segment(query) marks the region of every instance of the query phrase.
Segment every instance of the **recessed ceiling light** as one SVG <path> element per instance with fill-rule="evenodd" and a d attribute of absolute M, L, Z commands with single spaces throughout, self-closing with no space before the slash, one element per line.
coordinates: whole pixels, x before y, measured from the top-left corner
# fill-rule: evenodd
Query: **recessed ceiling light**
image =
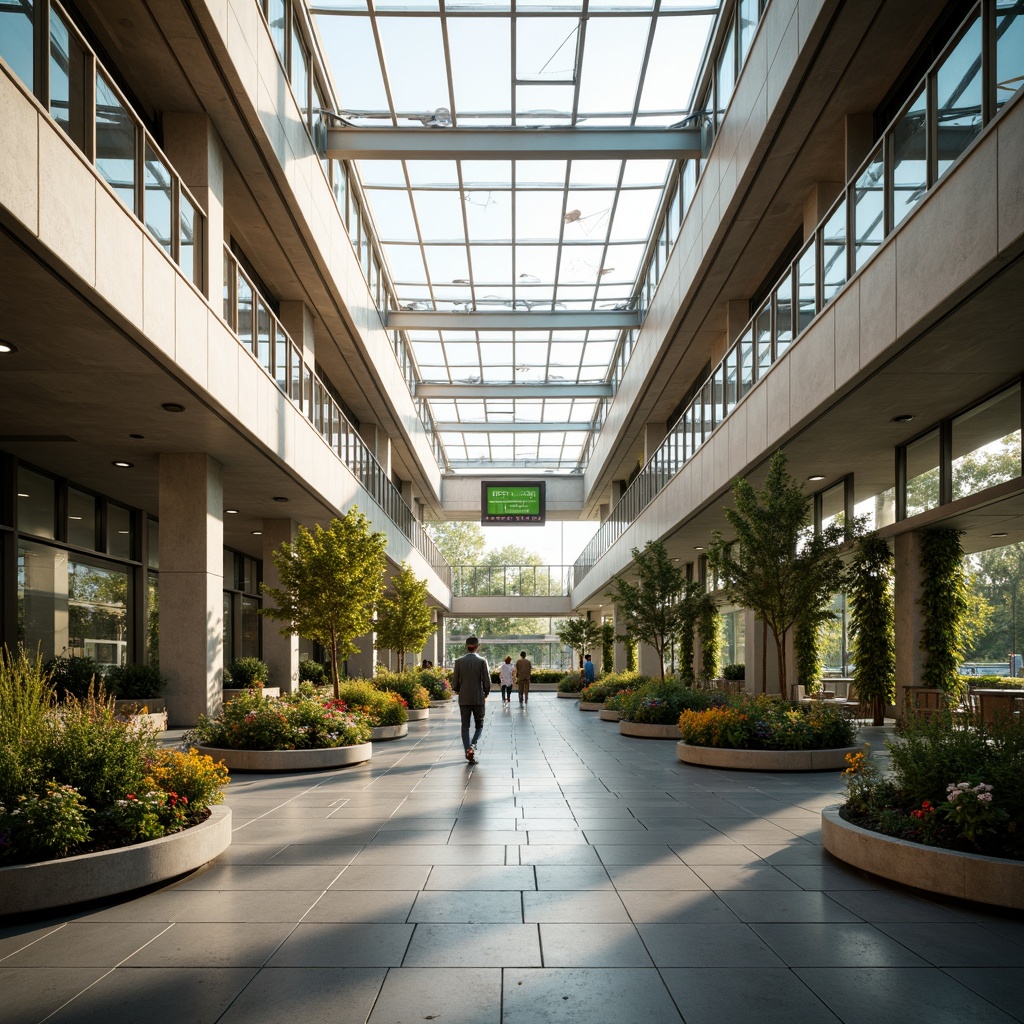
<path fill-rule="evenodd" d="M 232 515 L 238 514 L 238 510 L 236 509 L 230 508 L 232 509 L 225 509 L 225 514 Z"/>
<path fill-rule="evenodd" d="M 272 500 L 275 502 L 283 503 L 289 500 L 286 496 L 274 496 Z"/>
<path fill-rule="evenodd" d="M 133 468 L 134 464 L 130 462 L 121 460 L 112 461 L 112 465 L 118 468 Z"/>
<path fill-rule="evenodd" d="M 675 557 L 674 556 L 673 561 L 679 561 L 681 560 L 680 557 Z"/>
<path fill-rule="evenodd" d="M 255 536 L 262 536 L 262 531 L 252 531 L 252 535 Z"/>
<path fill-rule="evenodd" d="M 820 474 L 815 474 L 808 477 L 808 480 L 814 482 L 823 481 L 826 477 Z"/>
<path fill-rule="evenodd" d="M 10 354 L 18 351 L 17 347 L 11 343 L 6 341 L 0 340 L 0 354 Z"/>
<path fill-rule="evenodd" d="M 903 423 L 912 421 L 915 417 L 911 414 L 902 414 L 892 417 L 891 422 L 896 423 Z"/>
<path fill-rule="evenodd" d="M 995 532 L 990 534 L 990 537 L 995 538 L 1002 538 L 1008 536 L 1008 532 Z"/>
<path fill-rule="evenodd" d="M 17 496 L 20 498 L 27 498 L 31 496 L 27 493 L 23 492 L 18 492 Z"/>
<path fill-rule="evenodd" d="M 696 550 L 701 551 L 705 550 L 704 546 L 700 546 L 698 545 L 693 547 Z"/>
<path fill-rule="evenodd" d="M 121 530 L 117 531 L 119 535 L 127 535 L 131 532 L 128 530 Z"/>
<path fill-rule="evenodd" d="M 179 403 L 171 402 L 161 404 L 161 408 L 165 411 L 173 413 L 179 413 L 185 411 L 185 406 Z"/>
<path fill-rule="evenodd" d="M 144 439 L 144 435 L 137 433 L 132 433 L 128 436 L 133 439 Z"/>
<path fill-rule="evenodd" d="M 72 516 L 74 515 L 70 516 L 69 515 L 69 519 L 78 521 L 82 520 L 82 516 Z"/>

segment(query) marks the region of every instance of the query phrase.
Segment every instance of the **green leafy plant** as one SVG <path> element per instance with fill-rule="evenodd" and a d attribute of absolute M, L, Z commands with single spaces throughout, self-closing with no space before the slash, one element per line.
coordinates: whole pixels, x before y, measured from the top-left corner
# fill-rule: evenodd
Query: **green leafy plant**
<path fill-rule="evenodd" d="M 895 702 L 896 691 L 895 616 L 893 594 L 893 555 L 885 541 L 872 534 L 862 539 L 848 573 L 847 587 L 850 615 L 851 650 L 854 667 L 854 678 L 859 699 L 871 702 L 874 726 L 883 725 L 885 705 Z"/>
<path fill-rule="evenodd" d="M 405 701 L 408 708 L 417 709 L 429 708 L 431 699 L 430 693 L 422 683 L 421 672 L 416 670 L 400 673 L 395 673 L 379 668 L 373 684 L 379 689 L 399 694 Z"/>
<path fill-rule="evenodd" d="M 386 692 L 367 680 L 346 680 L 340 685 L 339 698 L 351 710 L 360 714 L 374 727 L 399 725 L 408 721 L 408 714 L 405 701 L 397 692 Z"/>
<path fill-rule="evenodd" d="M 626 671 L 631 672 L 637 672 L 638 668 L 638 648 L 636 640 L 632 637 L 627 635 L 622 638 L 625 648 Z"/>
<path fill-rule="evenodd" d="M 920 644 L 926 655 L 922 673 L 922 684 L 951 693 L 958 692 L 963 683 L 957 671 L 968 645 L 966 623 L 969 606 L 969 589 L 960 540 L 962 531 L 944 530 L 922 531 L 920 562 L 922 575 L 920 603 L 924 619 Z"/>
<path fill-rule="evenodd" d="M 423 669 L 415 669 L 415 676 L 418 682 L 426 688 L 432 700 L 450 700 L 452 695 L 451 686 L 447 675 L 447 671 L 441 668 Z"/>
<path fill-rule="evenodd" d="M 39 793 L 32 792 L 20 795 L 10 807 L 0 805 L 0 858 L 38 860 L 64 856 L 74 848 L 88 841 L 92 833 L 87 818 L 89 810 L 82 795 L 73 786 L 49 780 Z"/>
<path fill-rule="evenodd" d="M 232 661 L 227 669 L 227 675 L 233 688 L 242 689 L 256 689 L 261 688 L 269 682 L 270 673 L 268 664 L 257 657 L 241 657 Z"/>
<path fill-rule="evenodd" d="M 299 661 L 299 678 L 300 682 L 310 682 L 317 686 L 326 684 L 327 680 L 327 670 L 321 663 L 308 658 Z"/>
<path fill-rule="evenodd" d="M 654 680 L 643 683 L 630 690 L 618 703 L 621 719 L 629 722 L 649 724 L 673 724 L 677 722 L 682 711 L 691 708 L 707 708 L 719 705 L 725 701 L 725 695 L 717 691 L 697 690 L 670 678 L 666 680 Z"/>
<path fill-rule="evenodd" d="M 577 672 L 572 672 L 562 676 L 557 683 L 557 691 L 563 693 L 576 693 L 581 691 L 581 685 L 580 676 Z"/>
<path fill-rule="evenodd" d="M 93 658 L 81 656 L 71 656 L 62 654 L 55 657 L 45 664 L 45 671 L 57 693 L 59 699 L 69 695 L 80 698 L 87 696 L 90 686 L 103 678 L 98 665 Z"/>
<path fill-rule="evenodd" d="M 718 678 L 719 658 L 721 649 L 723 625 L 717 605 L 711 595 L 706 592 L 698 598 L 696 626 L 700 639 L 701 663 L 700 680 L 705 683 Z"/>
<path fill-rule="evenodd" d="M 22 647 L 13 655 L 5 646 L 0 653 L 0 804 L 10 805 L 21 796 L 35 790 L 44 778 L 40 752 L 49 733 L 49 712 L 55 700 L 55 693 L 39 656 L 32 660 Z"/>
<path fill-rule="evenodd" d="M 375 647 L 378 651 L 395 650 L 400 671 L 405 669 L 406 652 L 421 650 L 429 638 L 437 629 L 427 602 L 428 594 L 427 580 L 418 579 L 408 565 L 404 562 L 391 581 L 392 593 L 377 602 L 376 636 Z"/>
<path fill-rule="evenodd" d="M 742 663 L 733 663 L 725 666 L 723 670 L 723 677 L 727 680 L 736 681 L 745 679 L 745 665 Z"/>
<path fill-rule="evenodd" d="M 615 632 L 613 623 L 609 622 L 605 622 L 602 626 L 601 642 L 602 648 L 602 667 L 605 672 L 610 672 L 614 664 L 614 654 Z"/>
<path fill-rule="evenodd" d="M 157 666 L 142 664 L 129 664 L 122 666 L 117 666 L 109 670 L 104 681 L 106 690 L 118 699 L 133 700 L 151 699 L 159 697 L 166 683 Z"/>
<path fill-rule="evenodd" d="M 604 675 L 581 692 L 581 700 L 585 702 L 602 703 L 612 695 L 636 685 L 638 677 L 635 673 L 609 673 Z"/>
<path fill-rule="evenodd" d="M 558 623 L 555 632 L 560 643 L 570 648 L 577 654 L 580 667 L 582 667 L 585 655 L 601 642 L 603 635 L 601 624 L 584 616 L 566 619 Z"/>

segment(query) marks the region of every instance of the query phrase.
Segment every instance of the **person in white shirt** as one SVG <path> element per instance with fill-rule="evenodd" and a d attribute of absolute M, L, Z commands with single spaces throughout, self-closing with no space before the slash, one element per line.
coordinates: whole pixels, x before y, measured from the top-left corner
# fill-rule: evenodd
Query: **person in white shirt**
<path fill-rule="evenodd" d="M 514 683 L 514 669 L 512 663 L 511 656 L 506 656 L 500 667 L 500 679 L 502 699 L 502 704 L 510 704 L 512 691 Z"/>

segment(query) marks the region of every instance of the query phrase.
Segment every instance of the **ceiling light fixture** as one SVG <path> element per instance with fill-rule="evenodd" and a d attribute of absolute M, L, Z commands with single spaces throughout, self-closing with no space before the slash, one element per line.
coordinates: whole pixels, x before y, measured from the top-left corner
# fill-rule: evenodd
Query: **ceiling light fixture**
<path fill-rule="evenodd" d="M 892 417 L 891 422 L 896 423 L 903 423 L 912 421 L 915 417 L 911 414 L 902 414 Z"/>
<path fill-rule="evenodd" d="M 11 354 L 18 351 L 17 347 L 12 343 L 0 339 L 0 354 Z"/>
<path fill-rule="evenodd" d="M 283 503 L 289 500 L 286 496 L 274 496 L 272 500 L 275 502 Z"/>
<path fill-rule="evenodd" d="M 826 477 L 820 474 L 809 475 L 808 480 L 814 482 L 823 481 Z"/>
<path fill-rule="evenodd" d="M 18 492 L 17 497 L 22 498 L 27 498 L 31 495 L 25 492 Z"/>
<path fill-rule="evenodd" d="M 137 433 L 132 433 L 128 436 L 133 439 L 144 439 L 144 435 Z"/>
<path fill-rule="evenodd" d="M 117 468 L 133 468 L 134 464 L 132 462 L 120 460 L 116 460 L 112 462 L 113 466 Z"/>
<path fill-rule="evenodd" d="M 695 548 L 694 549 L 698 551 L 702 551 L 706 549 L 702 546 L 697 545 L 693 547 Z"/>
<path fill-rule="evenodd" d="M 185 411 L 185 406 L 179 403 L 172 402 L 162 403 L 161 408 L 165 411 L 172 413 L 179 413 Z"/>
<path fill-rule="evenodd" d="M 230 508 L 232 509 L 225 509 L 225 514 L 231 515 L 235 515 L 239 513 L 237 509 Z"/>
<path fill-rule="evenodd" d="M 262 531 L 252 531 L 252 535 L 255 536 L 262 536 Z"/>
<path fill-rule="evenodd" d="M 1008 532 L 995 532 L 990 534 L 990 537 L 995 538 L 1003 538 L 1008 536 Z"/>

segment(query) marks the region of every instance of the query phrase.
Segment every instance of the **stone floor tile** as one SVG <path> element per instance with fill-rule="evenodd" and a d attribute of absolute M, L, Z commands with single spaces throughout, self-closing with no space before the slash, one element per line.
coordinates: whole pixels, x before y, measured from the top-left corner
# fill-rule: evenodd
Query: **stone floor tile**
<path fill-rule="evenodd" d="M 761 938 L 791 967 L 925 967 L 925 962 L 905 946 L 870 924 L 842 922 L 806 922 L 784 923 L 752 923 L 752 930 Z"/>
<path fill-rule="evenodd" d="M 630 919 L 618 894 L 614 892 L 592 891 L 553 891 L 523 892 L 524 918 L 526 922 L 551 923 L 575 922 L 580 923 L 628 923 Z"/>
<path fill-rule="evenodd" d="M 479 891 L 536 889 L 534 866 L 446 865 L 437 865 L 432 867 L 424 887 L 428 890 Z"/>
<path fill-rule="evenodd" d="M 880 923 L 877 927 L 936 967 L 1024 967 L 1024 946 L 975 924 L 969 923 Z"/>
<path fill-rule="evenodd" d="M 375 890 L 387 890 L 397 888 L 405 890 L 419 889 L 423 887 L 431 870 L 428 864 L 380 865 L 360 862 L 351 864 L 338 874 L 330 886 L 330 890 L 350 890 L 354 889 Z"/>
<path fill-rule="evenodd" d="M 796 865 L 774 864 L 773 867 L 792 880 L 803 889 L 810 890 L 876 890 L 886 885 L 881 880 L 841 863 L 823 863 L 816 865 Z"/>
<path fill-rule="evenodd" d="M 588 845 L 545 845 L 531 844 L 518 847 L 520 864 L 547 865 L 599 865 L 601 861 L 595 848 Z"/>
<path fill-rule="evenodd" d="M 110 968 L 64 968 L 41 971 L 36 968 L 0 967 L 0 990 L 3 1007 L 2 1020 L 7 1024 L 38 1024 L 104 976 Z"/>
<path fill-rule="evenodd" d="M 406 967 L 451 967 L 456 968 L 541 966 L 539 934 L 536 924 L 418 924 L 402 965 Z"/>
<path fill-rule="evenodd" d="M 10 953 L 3 960 L 3 967 L 52 967 L 59 968 L 86 967 L 114 967 L 169 928 L 166 923 L 94 921 L 72 921 L 62 928 L 49 930 L 37 940 Z"/>
<path fill-rule="evenodd" d="M 758 866 L 730 865 L 694 865 L 691 870 L 712 889 L 721 890 L 798 890 L 798 885 L 777 870 L 766 865 Z"/>
<path fill-rule="evenodd" d="M 607 924 L 549 923 L 540 925 L 541 947 L 544 966 L 568 968 L 578 967 L 637 968 L 654 966 L 633 924 Z"/>
<path fill-rule="evenodd" d="M 644 923 L 636 926 L 657 967 L 710 967 L 728 964 L 733 968 L 754 967 L 782 967 L 784 962 L 746 924 L 712 923 Z"/>
<path fill-rule="evenodd" d="M 559 865 L 544 864 L 535 866 L 537 890 L 611 890 L 613 886 L 606 869 L 600 865 Z"/>
<path fill-rule="evenodd" d="M 290 923 L 235 923 L 213 922 L 192 923 L 186 922 L 171 924 L 150 942 L 142 947 L 124 962 L 125 966 L 134 968 L 191 967 L 199 968 L 242 967 L 262 967 L 296 926 Z"/>
<path fill-rule="evenodd" d="M 354 858 L 353 866 L 381 865 L 488 864 L 497 866 L 505 863 L 505 844 L 467 846 L 457 845 L 414 845 L 405 846 L 366 846 Z"/>
<path fill-rule="evenodd" d="M 671 891 L 640 890 L 619 892 L 620 897 L 634 923 L 700 923 L 705 922 L 738 923 L 739 919 L 718 894 L 708 891 L 696 891 L 676 890 Z"/>
<path fill-rule="evenodd" d="M 404 1024 L 436 1019 L 444 1024 L 500 1024 L 502 971 L 497 968 L 393 968 L 389 971 L 367 1024 Z"/>
<path fill-rule="evenodd" d="M 629 890 L 703 890 L 708 888 L 707 884 L 690 868 L 682 864 L 675 865 L 665 864 L 661 865 L 609 865 L 607 869 L 615 888 L 620 891 Z"/>
<path fill-rule="evenodd" d="M 673 845 L 672 849 L 683 863 L 689 865 L 742 865 L 756 867 L 764 865 L 764 861 L 745 846 L 736 845 L 693 844 Z"/>
<path fill-rule="evenodd" d="M 847 890 L 829 891 L 828 896 L 834 902 L 844 907 L 862 919 L 876 924 L 893 923 L 926 923 L 931 922 L 962 923 L 962 919 L 958 916 L 961 904 L 948 906 L 930 901 L 894 888 L 873 890 Z"/>
<path fill-rule="evenodd" d="M 522 899 L 519 891 L 422 891 L 416 894 L 415 903 L 408 914 L 408 921 L 414 923 L 468 923 L 485 924 L 510 923 L 523 924 Z"/>
<path fill-rule="evenodd" d="M 177 885 L 182 890 L 304 890 L 326 890 L 344 869 L 342 865 L 223 865 L 215 864 L 206 870 L 188 877 Z"/>
<path fill-rule="evenodd" d="M 381 990 L 387 971 L 382 968 L 321 968 L 272 968 L 261 971 L 246 987 L 217 1024 L 364 1024 Z"/>
<path fill-rule="evenodd" d="M 954 968 L 946 969 L 945 973 L 950 977 L 1010 1015 L 1019 1019 L 1024 1019 L 1024 969 L 1011 967 L 1007 968 L 993 967 L 978 967 L 974 968 Z"/>
<path fill-rule="evenodd" d="M 396 888 L 391 890 L 363 889 L 334 890 L 324 893 L 309 909 L 302 919 L 303 923 L 328 922 L 405 923 L 418 894 L 416 890 L 404 890 Z M 400 878 L 396 878 L 396 886 L 401 884 Z"/>
<path fill-rule="evenodd" d="M 835 864 L 839 863 L 822 849 L 819 845 L 802 844 L 766 845 L 747 843 L 746 848 L 772 866 Z"/>
<path fill-rule="evenodd" d="M 410 924 L 390 923 L 305 923 L 297 926 L 269 961 L 267 967 L 386 967 L 399 966 L 405 954 L 414 926 Z"/>
<path fill-rule="evenodd" d="M 602 862 L 606 865 L 643 865 L 648 866 L 663 865 L 676 866 L 682 863 L 680 857 L 667 845 L 633 845 L 602 844 L 593 847 L 598 853 Z"/>
<path fill-rule="evenodd" d="M 839 922 L 858 923 L 860 920 L 857 915 L 835 902 L 822 892 L 812 892 L 734 890 L 718 892 L 719 898 L 744 922 Z"/>

